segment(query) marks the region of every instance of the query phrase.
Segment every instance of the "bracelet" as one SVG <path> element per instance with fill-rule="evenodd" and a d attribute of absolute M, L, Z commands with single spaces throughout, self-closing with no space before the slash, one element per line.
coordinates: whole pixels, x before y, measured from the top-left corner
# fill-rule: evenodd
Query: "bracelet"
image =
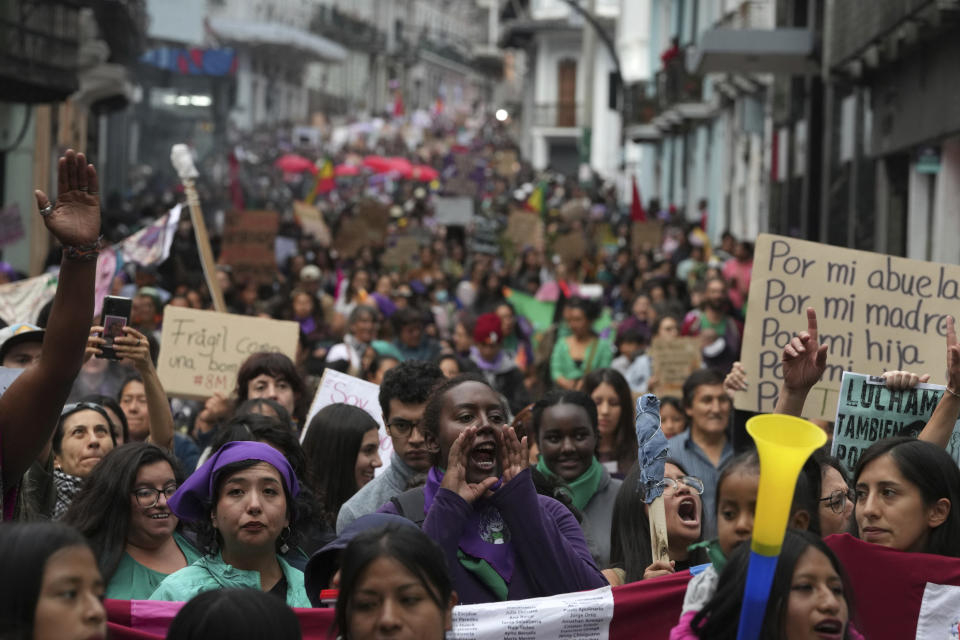
<path fill-rule="evenodd" d="M 946 391 L 956 398 L 960 398 L 960 393 L 957 392 L 952 389 L 948 386 L 945 387 Z"/>
<path fill-rule="evenodd" d="M 70 260 L 81 261 L 93 261 L 98 258 L 103 237 L 102 235 L 93 242 L 85 245 L 67 245 L 63 246 L 63 251 L 64 257 Z"/>

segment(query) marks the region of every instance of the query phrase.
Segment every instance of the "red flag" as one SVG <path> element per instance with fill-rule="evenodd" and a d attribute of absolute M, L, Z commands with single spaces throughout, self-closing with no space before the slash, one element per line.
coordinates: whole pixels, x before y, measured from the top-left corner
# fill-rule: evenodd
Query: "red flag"
<path fill-rule="evenodd" d="M 638 187 L 636 177 L 632 175 L 632 201 L 630 211 L 631 220 L 635 222 L 645 222 L 647 219 L 646 213 L 642 204 Z"/>

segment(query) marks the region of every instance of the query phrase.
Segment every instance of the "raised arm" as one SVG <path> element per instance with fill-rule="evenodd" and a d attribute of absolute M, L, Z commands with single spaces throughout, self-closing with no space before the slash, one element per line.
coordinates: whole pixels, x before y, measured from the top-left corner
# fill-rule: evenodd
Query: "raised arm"
<path fill-rule="evenodd" d="M 950 315 L 947 319 L 947 333 L 946 337 L 947 347 L 946 359 L 947 363 L 947 380 L 946 389 L 931 418 L 917 438 L 933 443 L 946 449 L 960 412 L 960 367 L 960 345 L 958 345 L 954 318 Z"/>
<path fill-rule="evenodd" d="M 91 319 L 94 309 L 94 290 L 100 226 L 99 184 L 94 165 L 86 163 L 86 158 L 70 149 L 58 161 L 58 190 L 56 203 L 51 203 L 44 191 L 35 191 L 38 206 L 46 227 L 64 247 L 58 282 L 38 364 L 23 373 L 0 398 L 0 460 L 4 487 L 15 485 L 49 440 L 82 363 Z"/>
<path fill-rule="evenodd" d="M 145 391 L 150 422 L 149 442 L 172 451 L 174 446 L 174 422 L 169 402 L 153 362 L 147 337 L 132 327 L 124 326 L 124 337 L 116 338 L 114 342 L 117 355 L 130 360 L 142 378 Z"/>
<path fill-rule="evenodd" d="M 774 413 L 800 416 L 807 396 L 812 387 L 817 383 L 825 371 L 827 358 L 827 346 L 818 344 L 818 327 L 815 309 L 808 306 L 807 311 L 808 328 L 792 338 L 782 352 L 783 381 Z"/>

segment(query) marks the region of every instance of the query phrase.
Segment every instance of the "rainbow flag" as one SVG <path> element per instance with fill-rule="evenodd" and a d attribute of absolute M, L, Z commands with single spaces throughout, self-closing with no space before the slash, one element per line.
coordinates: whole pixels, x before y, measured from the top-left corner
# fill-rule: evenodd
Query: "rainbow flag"
<path fill-rule="evenodd" d="M 336 185 L 334 167 L 331 159 L 326 159 L 317 174 L 314 186 L 304 199 L 305 202 L 312 205 L 319 194 L 327 194 L 334 190 Z"/>
<path fill-rule="evenodd" d="M 541 182 L 531 194 L 525 204 L 525 208 L 542 216 L 546 213 L 545 188 Z"/>

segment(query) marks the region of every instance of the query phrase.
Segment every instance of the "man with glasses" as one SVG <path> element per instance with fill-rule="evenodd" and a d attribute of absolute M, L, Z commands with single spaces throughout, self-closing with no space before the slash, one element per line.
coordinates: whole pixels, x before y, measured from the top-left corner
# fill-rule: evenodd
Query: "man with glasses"
<path fill-rule="evenodd" d="M 375 512 L 382 505 L 411 487 L 411 482 L 416 476 L 424 474 L 431 468 L 433 455 L 429 452 L 420 423 L 429 393 L 434 386 L 445 377 L 437 365 L 423 361 L 411 360 L 402 363 L 387 372 L 380 387 L 379 398 L 385 424 L 392 441 L 394 451 L 390 464 L 383 473 L 372 480 L 342 506 L 337 519 L 336 528 L 338 534 L 358 517 Z"/>

